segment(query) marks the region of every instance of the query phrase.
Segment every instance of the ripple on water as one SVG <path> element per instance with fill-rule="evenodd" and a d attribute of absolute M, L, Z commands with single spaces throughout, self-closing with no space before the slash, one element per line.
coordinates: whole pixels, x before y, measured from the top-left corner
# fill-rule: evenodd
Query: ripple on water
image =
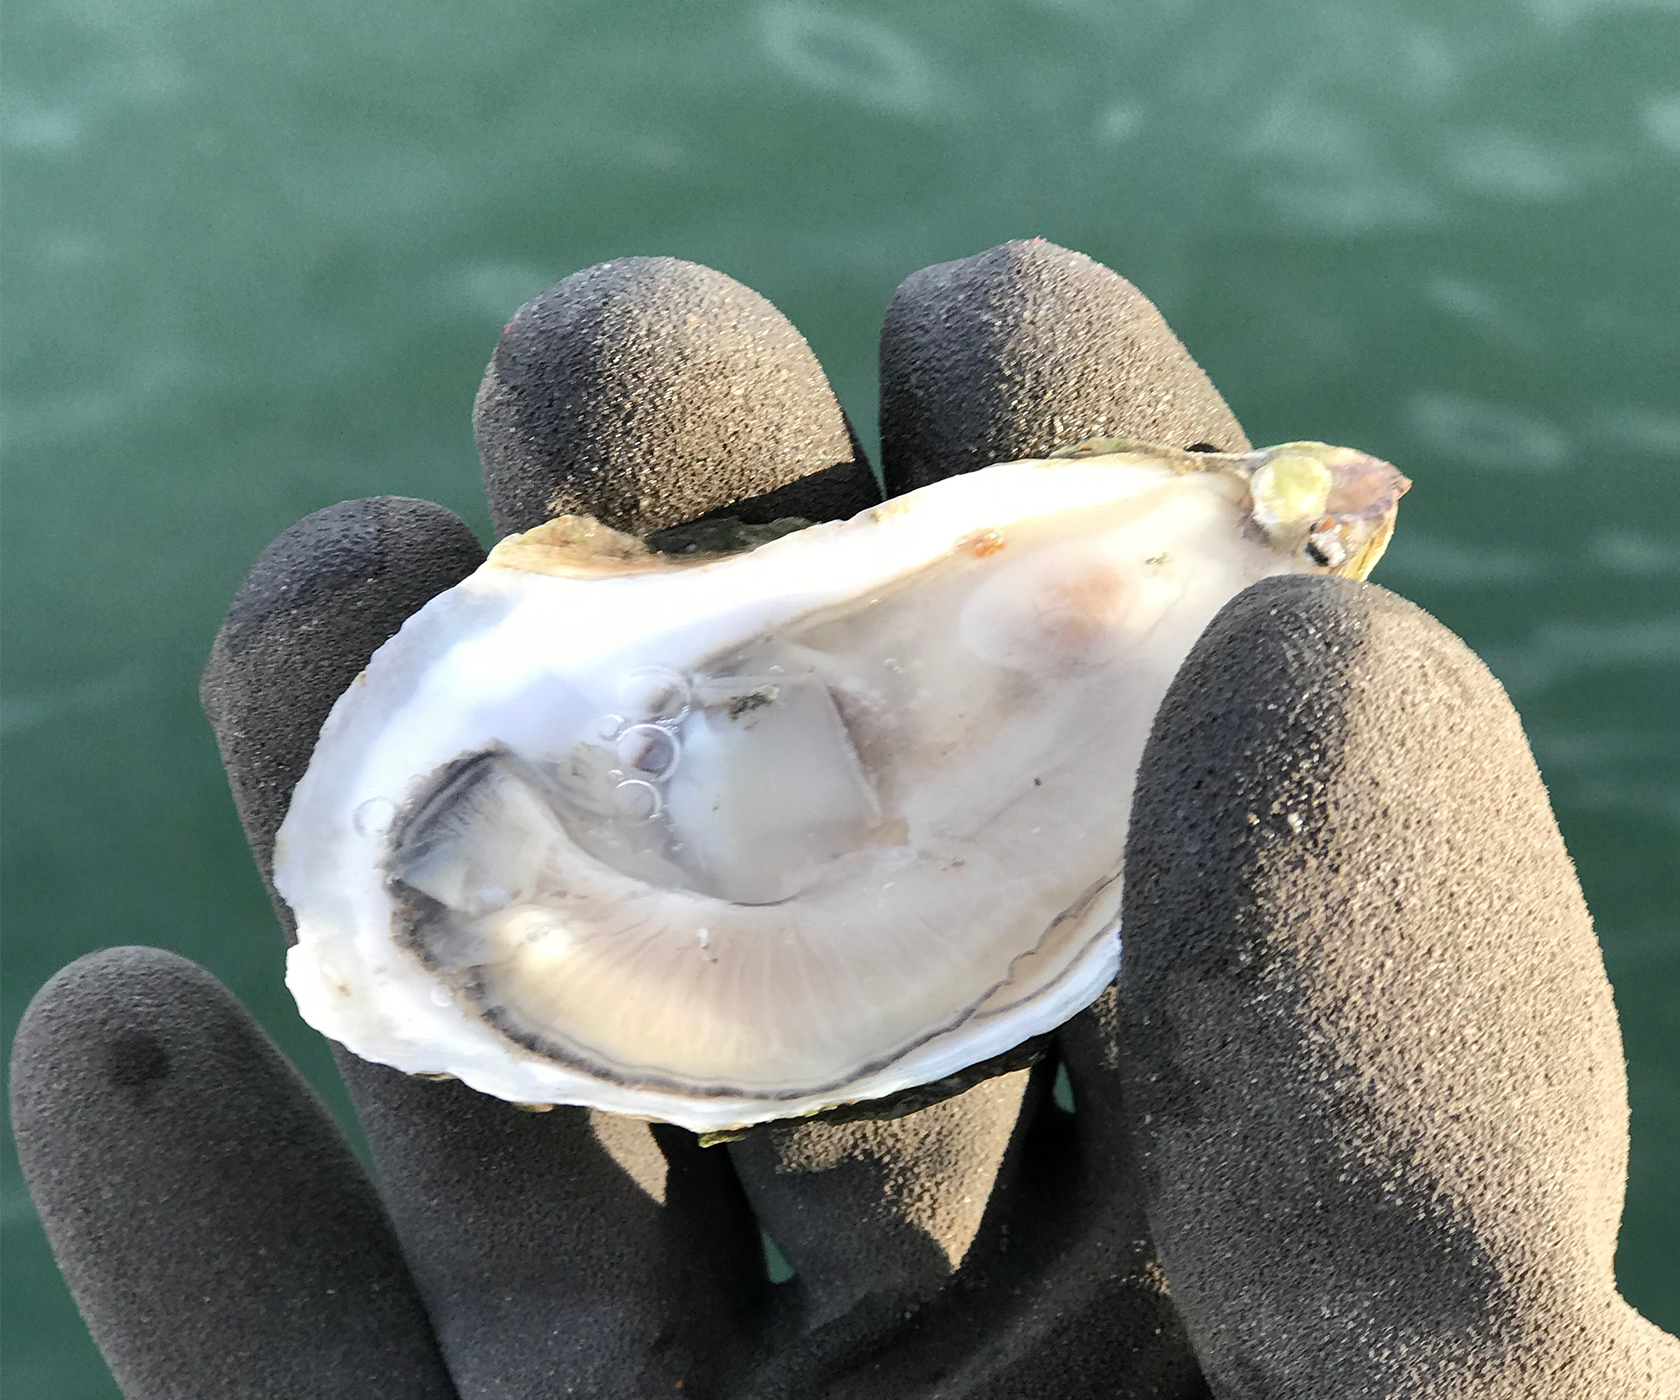
<path fill-rule="evenodd" d="M 1262 106 L 1241 144 L 1241 156 L 1258 174 L 1257 192 L 1283 226 L 1311 233 L 1347 235 L 1428 224 L 1441 217 L 1439 203 L 1393 159 L 1371 116 L 1364 112 L 1351 113 L 1313 94 L 1287 89 Z"/>
<path fill-rule="evenodd" d="M 1510 308 L 1506 299 L 1487 285 L 1472 278 L 1438 274 L 1425 279 L 1422 294 L 1436 307 L 1489 341 L 1526 354 L 1534 354 L 1542 348 L 1542 341 Z"/>
<path fill-rule="evenodd" d="M 1425 392 L 1414 397 L 1406 409 L 1407 425 L 1427 450 L 1468 466 L 1510 471 L 1559 470 L 1567 463 L 1571 445 L 1567 436 L 1554 426 L 1509 407 L 1442 392 Z"/>
<path fill-rule="evenodd" d="M 1098 113 L 1093 126 L 1093 136 L 1098 145 L 1109 147 L 1122 145 L 1131 139 L 1142 127 L 1144 120 L 1144 111 L 1140 104 L 1120 99 Z"/>
<path fill-rule="evenodd" d="M 881 110 L 904 115 L 924 115 L 935 106 L 935 82 L 932 69 L 917 46 L 889 26 L 861 16 L 841 14 L 806 3 L 774 3 L 760 10 L 760 33 L 771 59 L 792 77 L 813 89 L 849 98 Z"/>
<path fill-rule="evenodd" d="M 458 267 L 441 279 L 436 289 L 438 300 L 458 307 L 465 312 L 505 323 L 515 310 L 547 289 L 556 279 L 550 274 L 530 265 L 493 262 L 472 262 Z"/>
<path fill-rule="evenodd" d="M 54 154 L 70 150 L 80 142 L 81 124 L 75 113 L 67 111 L 24 104 L 15 109 L 5 123 L 4 146 L 21 153 Z"/>
<path fill-rule="evenodd" d="M 1607 152 L 1565 148 L 1539 141 L 1527 133 L 1505 128 L 1492 128 L 1452 136 L 1450 163 L 1458 182 L 1478 194 L 1527 202 L 1548 202 L 1563 199 L 1584 191 L 1589 184 L 1617 173 L 1615 159 Z"/>
<path fill-rule="evenodd" d="M 1516 699 L 1520 694 L 1533 694 L 1585 674 L 1597 673 L 1603 681 L 1607 673 L 1671 668 L 1680 664 L 1680 619 L 1660 617 L 1617 622 L 1609 619 L 1593 621 L 1562 620 L 1544 623 L 1534 629 L 1526 643 L 1514 645 L 1489 645 L 1482 648 L 1484 659 Z"/>
<path fill-rule="evenodd" d="M 1642 408 L 1620 408 L 1597 413 L 1592 421 L 1595 434 L 1617 445 L 1640 453 L 1680 462 L 1680 415 Z"/>
<path fill-rule="evenodd" d="M 0 704 L 0 734 L 8 738 L 48 725 L 84 720 L 90 715 L 129 703 L 156 687 L 156 677 L 135 666 L 117 672 L 49 690 L 6 697 Z"/>
<path fill-rule="evenodd" d="M 1526 7 L 1533 16 L 1548 28 L 1557 29 L 1570 28 L 1580 21 L 1618 12 L 1680 12 L 1680 0 L 1526 0 Z"/>
<path fill-rule="evenodd" d="M 1546 570 L 1537 551 L 1515 546 L 1497 546 L 1482 542 L 1458 541 L 1412 529 L 1398 532 L 1383 560 L 1380 578 L 1392 578 L 1396 583 L 1452 588 L 1525 583 L 1541 576 Z"/>
<path fill-rule="evenodd" d="M 1680 573 L 1680 540 L 1662 539 L 1617 525 L 1598 531 L 1589 539 L 1588 552 L 1592 560 L 1610 573 L 1624 577 L 1651 578 Z"/>
<path fill-rule="evenodd" d="M 1648 138 L 1662 150 L 1680 156 L 1680 92 L 1650 97 L 1645 101 L 1641 115 L 1643 127 Z"/>

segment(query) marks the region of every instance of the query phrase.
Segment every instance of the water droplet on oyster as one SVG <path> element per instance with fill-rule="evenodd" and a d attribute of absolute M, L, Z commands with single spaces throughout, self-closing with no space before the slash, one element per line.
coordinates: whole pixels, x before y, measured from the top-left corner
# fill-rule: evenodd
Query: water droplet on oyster
<path fill-rule="evenodd" d="M 615 752 L 624 770 L 643 780 L 665 780 L 675 770 L 680 754 L 680 745 L 671 728 L 645 723 L 630 726 L 622 731 L 615 740 Z"/>
<path fill-rule="evenodd" d="M 678 673 L 662 667 L 650 666 L 636 669 L 627 676 L 620 690 L 621 700 L 628 713 L 652 721 L 674 719 L 681 715 L 689 704 L 689 685 L 687 679 Z"/>
<path fill-rule="evenodd" d="M 595 525 L 561 521 L 501 543 L 483 569 L 418 612 L 336 706 L 286 820 L 275 880 L 299 919 L 287 977 L 306 1019 L 360 1055 L 414 1072 L 451 1074 L 516 1103 L 580 1103 L 710 1130 L 803 1113 L 940 1079 L 1044 1032 L 1091 1001 L 1116 972 L 1120 868 L 1134 772 L 1159 699 L 1202 626 L 1240 588 L 1273 572 L 1365 574 L 1387 540 L 1404 477 L 1360 453 L 1300 443 L 1234 458 L 1105 442 L 1048 462 L 1005 464 L 936 484 L 848 522 L 813 527 L 728 557 L 661 558 Z"/>
<path fill-rule="evenodd" d="M 386 798 L 376 797 L 361 803 L 353 814 L 353 826 L 358 834 L 366 836 L 377 836 L 388 830 L 397 813 L 396 804 Z"/>

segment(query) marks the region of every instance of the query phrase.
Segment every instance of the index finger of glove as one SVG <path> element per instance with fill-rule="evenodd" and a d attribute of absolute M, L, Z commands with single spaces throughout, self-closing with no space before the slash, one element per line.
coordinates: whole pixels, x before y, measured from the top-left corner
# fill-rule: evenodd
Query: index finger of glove
<path fill-rule="evenodd" d="M 428 1084 L 341 1053 L 339 1062 L 364 1123 L 405 1250 L 462 1393 L 546 1394 L 561 1381 L 605 1394 L 666 1390 L 721 1366 L 763 1274 L 756 1232 L 724 1153 L 701 1152 L 690 1134 L 566 1108 L 536 1118 L 455 1085 Z M 644 533 L 737 504 L 749 520 L 855 512 L 879 499 L 871 474 L 808 346 L 768 303 L 720 274 L 665 258 L 593 268 L 564 282 L 516 314 L 488 371 L 476 418 L 492 515 L 501 531 L 528 527 L 559 511 L 585 513 Z M 275 832 L 333 701 L 414 609 L 476 567 L 483 554 L 457 519 L 426 503 L 382 500 L 329 508 L 289 531 L 261 558 L 230 612 L 206 671 L 203 692 L 257 860 L 268 878 Z"/>

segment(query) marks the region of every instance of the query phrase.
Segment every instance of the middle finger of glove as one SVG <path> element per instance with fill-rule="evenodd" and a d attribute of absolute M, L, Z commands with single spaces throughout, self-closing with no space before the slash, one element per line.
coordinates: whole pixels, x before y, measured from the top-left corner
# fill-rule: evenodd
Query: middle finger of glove
<path fill-rule="evenodd" d="M 1044 1105 L 1049 1066 L 994 1078 L 932 1108 L 884 1122 L 771 1124 L 731 1147 L 758 1214 L 795 1267 L 804 1304 L 805 1334 L 787 1348 L 764 1388 L 799 1395 L 867 1357 L 831 1394 L 920 1394 L 927 1375 L 943 1376 L 941 1395 L 1201 1396 L 1206 1390 L 1159 1280 L 1129 1156 L 1117 1146 L 1123 1114 L 1106 1089 L 1115 1074 L 1077 1038 L 1062 1048 L 1073 1073 L 1091 1092 L 1076 1125 Z M 1033 239 L 924 269 L 905 280 L 891 303 L 880 341 L 883 475 L 893 494 L 1000 461 L 1039 456 L 1091 436 L 1128 436 L 1185 447 L 1243 450 L 1248 444 L 1229 409 L 1151 304 L 1129 283 L 1091 258 Z"/>

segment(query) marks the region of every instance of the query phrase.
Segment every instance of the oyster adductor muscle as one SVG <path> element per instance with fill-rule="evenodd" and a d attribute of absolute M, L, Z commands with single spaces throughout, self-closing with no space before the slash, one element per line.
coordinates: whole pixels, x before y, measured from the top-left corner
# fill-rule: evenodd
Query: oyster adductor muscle
<path fill-rule="evenodd" d="M 475 575 L 431 601 L 381 650 L 333 709 L 278 837 L 274 878 L 298 918 L 287 978 L 306 1020 L 359 1055 L 415 1073 L 448 1074 L 513 1102 L 583 1104 L 714 1130 L 816 1111 L 941 1079 L 1052 1028 L 1090 1002 L 1117 972 L 1120 866 L 1136 767 L 1159 699 L 1200 630 L 1224 602 L 1259 577 L 1290 571 L 1365 575 L 1386 542 L 1405 480 L 1389 465 L 1344 449 L 1297 443 L 1239 457 L 1097 442 L 1045 461 L 1002 464 L 927 487 L 847 521 L 808 527 L 725 556 L 666 557 L 590 521 L 566 518 L 502 542 Z"/>

